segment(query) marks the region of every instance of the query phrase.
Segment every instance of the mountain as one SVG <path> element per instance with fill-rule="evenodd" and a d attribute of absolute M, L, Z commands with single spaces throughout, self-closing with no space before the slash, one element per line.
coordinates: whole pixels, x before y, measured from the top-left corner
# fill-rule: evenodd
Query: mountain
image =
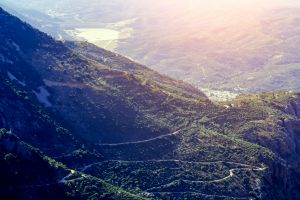
<path fill-rule="evenodd" d="M 7 79 L 14 80 L 24 90 L 36 97 L 37 101 L 50 112 L 60 117 L 62 121 L 70 127 L 80 137 L 87 140 L 112 141 L 117 139 L 122 140 L 128 140 L 127 133 L 131 133 L 130 139 L 139 139 L 170 131 L 168 124 L 170 120 L 176 126 L 171 129 L 177 129 L 184 121 L 186 115 L 196 111 L 191 108 L 185 108 L 207 100 L 204 94 L 185 83 L 168 78 L 130 61 L 123 62 L 120 69 L 109 65 L 105 65 L 86 58 L 71 50 L 61 43 L 53 40 L 48 36 L 25 25 L 17 24 L 16 20 L 8 20 L 11 16 L 3 14 L 1 16 L 4 22 L 1 26 L 2 40 L 6 42 L 2 47 L 1 53 L 4 63 L 3 72 Z M 175 110 L 171 102 L 180 104 L 184 101 L 190 102 L 180 110 Z M 169 112 L 168 117 L 169 121 L 165 120 L 164 112 Z"/>
<path fill-rule="evenodd" d="M 215 100 L 230 99 L 238 94 L 245 94 L 261 92 L 299 90 L 299 67 L 299 3 L 294 0 L 286 0 L 238 1 L 234 0 L 224 1 L 213 0 L 209 2 L 176 0 L 172 1 L 159 1 L 154 4 L 152 0 L 146 0 L 142 2 L 135 0 L 122 1 L 118 0 L 106 1 L 91 0 L 87 1 L 64 1 L 46 0 L 42 2 L 32 1 L 18 1 L 18 3 L 3 0 L 3 4 L 27 16 L 18 15 L 35 26 L 57 38 L 68 40 L 85 40 L 107 49 L 113 50 L 136 60 L 159 72 L 190 83 L 200 88 L 210 97 Z"/>
<path fill-rule="evenodd" d="M 188 84 L 160 74 L 121 55 L 100 48 L 86 42 L 57 41 L 6 12 L 0 8 L 0 74 L 1 78 L 0 119 L 1 130 L 0 139 L 0 174 L 1 180 L 0 189 L 4 199 L 138 199 L 271 199 L 278 200 L 299 198 L 300 174 L 299 170 L 300 140 L 300 94 L 296 92 L 265 93 L 238 97 L 233 100 L 220 103 L 211 102 L 202 92 Z"/>

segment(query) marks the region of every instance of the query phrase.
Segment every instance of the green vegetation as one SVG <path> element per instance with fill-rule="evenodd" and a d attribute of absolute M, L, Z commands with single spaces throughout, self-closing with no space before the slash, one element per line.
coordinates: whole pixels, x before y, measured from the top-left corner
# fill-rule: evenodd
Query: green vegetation
<path fill-rule="evenodd" d="M 76 172 L 63 182 L 59 181 L 65 176 L 68 175 L 69 171 L 66 166 L 46 156 L 36 149 L 20 140 L 19 138 L 3 129 L 0 129 L 0 147 L 1 151 L 0 158 L 1 174 L 0 172 L 1 197 L 8 199 L 16 199 L 25 198 L 29 191 L 30 195 L 34 195 L 33 198 L 39 198 L 52 199 L 50 198 L 63 199 L 65 198 L 70 199 L 147 199 L 140 196 L 129 193 L 117 187 L 111 185 L 99 179 Z M 21 189 L 19 193 L 16 193 L 11 189 L 13 185 L 16 188 Z M 31 193 L 32 189 L 36 192 Z"/>
<path fill-rule="evenodd" d="M 210 101 L 200 92 L 187 84 L 159 74 L 121 56 L 86 43 L 58 42 L 0 10 L 0 20 L 5 22 L 0 29 L 0 40 L 5 42 L 0 48 L 0 55 L 4 55 L 15 63 L 8 63 L 1 60 L 0 79 L 0 126 L 12 131 L 17 137 L 1 129 L 0 140 L 1 183 L 6 199 L 21 199 L 29 195 L 36 199 L 105 199 L 236 199 L 284 199 L 280 194 L 289 194 L 292 200 L 298 197 L 299 158 L 300 106 L 300 94 L 286 92 L 244 96 L 234 100 L 217 104 Z M 9 33 L 7 29 L 12 32 L 19 31 L 36 39 L 36 43 L 31 45 L 26 43 L 26 38 L 20 38 L 20 33 Z M 9 77 L 8 72 L 12 73 L 26 84 L 21 84 Z M 17 50 L 11 41 L 18 43 L 23 52 Z M 42 87 L 47 95 L 38 92 Z M 43 103 L 48 100 L 48 106 Z"/>

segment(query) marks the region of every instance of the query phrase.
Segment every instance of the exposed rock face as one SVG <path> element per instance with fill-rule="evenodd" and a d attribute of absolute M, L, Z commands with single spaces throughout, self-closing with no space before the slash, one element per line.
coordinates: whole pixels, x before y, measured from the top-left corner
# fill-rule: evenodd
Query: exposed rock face
<path fill-rule="evenodd" d="M 293 144 L 290 145 L 290 148 L 293 149 L 293 156 L 295 156 L 300 157 L 300 100 L 298 99 L 291 101 L 288 105 L 285 111 L 288 114 L 295 117 L 293 118 L 295 119 L 287 120 L 283 120 L 282 126 L 284 127 L 289 138 L 291 138 L 291 141 L 293 141 Z"/>
<path fill-rule="evenodd" d="M 287 194 L 290 194 L 289 199 L 298 199 L 300 198 L 299 193 L 295 192 L 299 187 L 300 189 L 300 102 L 298 101 L 292 101 L 288 107 L 289 108 L 285 111 L 288 113 L 295 116 L 296 119 L 284 123 L 283 125 L 289 137 L 294 142 L 289 147 L 293 151 L 287 159 L 287 165 L 282 167 L 285 167 L 289 169 L 289 176 L 278 176 L 289 180 L 284 180 L 286 181 Z M 284 177 L 289 177 L 289 179 L 288 178 Z"/>
<path fill-rule="evenodd" d="M 283 111 L 289 115 L 289 118 L 282 119 L 277 123 L 284 129 L 279 133 L 283 134 L 287 142 L 285 143 L 280 143 L 276 146 L 270 147 L 273 151 L 278 153 L 279 157 L 276 163 L 269 163 L 271 173 L 268 180 L 270 183 L 270 185 L 274 185 L 274 192 L 276 195 L 271 199 L 286 199 L 291 200 L 300 198 L 299 192 L 300 184 L 300 121 L 300 117 L 299 113 L 300 109 L 300 98 L 288 102 Z M 268 141 L 265 142 L 263 146 L 268 146 Z"/>
<path fill-rule="evenodd" d="M 296 116 L 299 120 L 300 118 L 300 102 L 296 101 L 292 101 L 287 107 L 286 109 L 286 113 Z"/>

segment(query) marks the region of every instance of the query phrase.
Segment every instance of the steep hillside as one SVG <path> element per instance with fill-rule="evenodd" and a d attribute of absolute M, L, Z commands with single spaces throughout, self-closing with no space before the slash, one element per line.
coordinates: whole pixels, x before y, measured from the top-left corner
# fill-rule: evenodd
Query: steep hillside
<path fill-rule="evenodd" d="M 128 193 L 101 180 L 91 176 L 66 168 L 66 166 L 46 156 L 37 149 L 25 143 L 15 136 L 4 129 L 0 129 L 0 165 L 1 170 L 0 175 L 1 179 L 0 184 L 1 199 L 71 199 L 143 199 L 143 197 Z"/>
<path fill-rule="evenodd" d="M 298 93 L 267 93 L 265 94 L 241 97 L 232 102 L 227 102 L 214 109 L 207 109 L 205 117 L 194 121 L 187 127 L 174 134 L 151 140 L 132 143 L 108 144 L 99 144 L 98 148 L 107 160 L 94 163 L 83 168 L 86 172 L 132 190 L 137 187 L 158 197 L 164 199 L 170 198 L 211 199 L 299 199 L 299 162 L 300 158 L 299 145 L 300 122 L 299 117 L 299 107 L 300 97 Z"/>
<path fill-rule="evenodd" d="M 11 135 L 9 131 L 1 130 L 0 144 L 1 188 L 6 198 L 21 199 L 45 199 L 140 199 L 144 198 L 157 199 L 271 199 L 278 200 L 299 198 L 299 187 L 300 177 L 299 166 L 300 94 L 288 92 L 243 96 L 229 102 L 214 104 L 201 92 L 187 84 L 159 74 L 127 58 L 86 43 L 56 41 L 1 9 L 0 14 L 0 65 L 1 88 L 0 111 L 0 125 L 18 136 Z M 33 172 L 38 176 L 31 176 Z"/>
<path fill-rule="evenodd" d="M 173 131 L 186 124 L 186 117 L 197 111 L 192 108 L 211 104 L 201 92 L 186 84 L 158 74 L 123 58 L 121 67 L 107 65 L 90 60 L 72 51 L 59 42 L 21 22 L 17 19 L 2 11 L 1 16 L 1 39 L 5 43 L 1 47 L 2 67 L 3 76 L 7 76 L 12 81 L 19 85 L 22 90 L 35 95 L 41 106 L 56 116 L 60 116 L 59 121 L 69 128 L 72 132 L 82 139 L 90 141 L 124 141 L 147 138 Z M 116 57 L 113 62 L 121 62 Z M 202 112 L 200 107 L 197 112 Z"/>
<path fill-rule="evenodd" d="M 72 136 L 68 130 L 63 127 L 61 123 L 51 117 L 38 102 L 35 95 L 29 90 L 24 90 L 25 83 L 19 81 L 16 77 L 6 70 L 7 63 L 1 61 L 0 75 L 1 79 L 0 86 L 1 95 L 0 102 L 0 127 L 3 128 L 14 131 L 21 138 L 46 151 L 50 150 L 57 153 L 61 153 L 76 146 L 76 139 Z M 20 63 L 20 66 L 24 67 L 23 70 L 26 71 L 27 64 Z M 12 67 L 10 71 L 15 71 Z M 0 48 L 3 48 L 2 44 Z"/>

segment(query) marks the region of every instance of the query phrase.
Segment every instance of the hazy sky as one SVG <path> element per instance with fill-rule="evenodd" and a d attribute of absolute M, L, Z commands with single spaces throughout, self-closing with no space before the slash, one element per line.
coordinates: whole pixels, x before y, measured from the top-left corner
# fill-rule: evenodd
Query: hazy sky
<path fill-rule="evenodd" d="M 104 4 L 123 4 L 150 5 L 157 6 L 167 4 L 181 4 L 182 6 L 187 5 L 193 7 L 216 7 L 214 8 L 231 7 L 233 8 L 238 7 L 250 8 L 267 7 L 271 7 L 278 4 L 285 5 L 300 5 L 300 0 L 125 0 L 127 1 L 121 0 L 88 0 L 90 1 L 84 0 L 20 0 L 16 1 L 10 0 L 0 0 L 0 3 L 9 4 L 16 6 L 39 9 L 39 8 L 52 7 L 57 4 L 68 6 L 72 3 L 72 5 L 76 5 L 80 4 L 84 5 L 88 2 L 93 2 L 93 6 L 95 2 L 99 2 L 99 5 Z M 144 8 L 147 9 L 147 7 Z"/>

